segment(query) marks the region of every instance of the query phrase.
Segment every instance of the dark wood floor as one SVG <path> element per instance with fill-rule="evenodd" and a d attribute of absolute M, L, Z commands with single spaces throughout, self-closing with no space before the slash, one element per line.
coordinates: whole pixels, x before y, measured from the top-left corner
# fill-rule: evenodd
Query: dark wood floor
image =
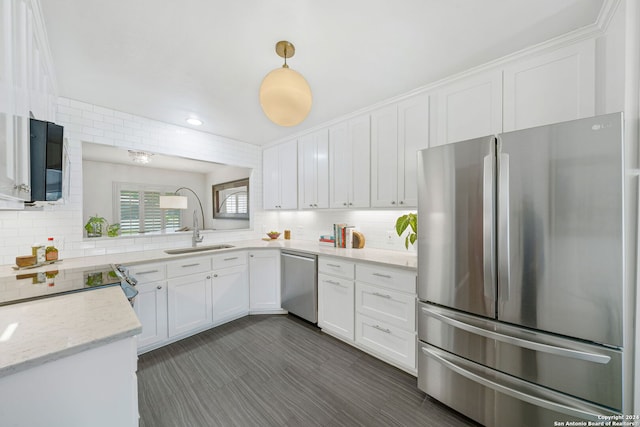
<path fill-rule="evenodd" d="M 249 316 L 140 356 L 138 370 L 140 427 L 261 426 L 476 426 L 473 422 L 428 397 L 417 388 L 415 378 L 323 333 L 317 328 L 292 316 Z"/>

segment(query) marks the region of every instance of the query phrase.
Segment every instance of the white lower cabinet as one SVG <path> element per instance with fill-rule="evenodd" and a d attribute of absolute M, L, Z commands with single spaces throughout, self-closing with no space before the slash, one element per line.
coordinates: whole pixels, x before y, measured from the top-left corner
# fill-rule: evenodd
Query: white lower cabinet
<path fill-rule="evenodd" d="M 170 279 L 167 281 L 168 289 L 168 334 L 170 338 L 183 335 L 192 332 L 196 330 L 203 329 L 212 324 L 212 277 L 210 272 L 206 272 Z"/>
<path fill-rule="evenodd" d="M 165 281 L 160 282 L 140 283 L 136 286 L 138 293 L 135 299 L 134 304 L 134 310 L 143 327 L 141 333 L 137 338 L 137 344 L 139 349 L 150 349 L 161 345 L 168 339 L 167 310 L 167 286 Z"/>
<path fill-rule="evenodd" d="M 367 316 L 357 312 L 356 319 L 356 342 L 360 345 L 368 349 L 372 350 L 374 355 L 380 355 L 384 359 L 398 366 L 413 372 L 416 368 L 416 332 L 396 327 L 388 323 Z"/>
<path fill-rule="evenodd" d="M 272 250 L 266 249 L 266 250 L 249 251 L 249 259 L 250 313 L 282 313 L 280 292 L 281 288 L 280 253 L 279 249 Z"/>
<path fill-rule="evenodd" d="M 355 341 L 357 345 L 386 361 L 411 373 L 416 374 L 416 338 L 417 340 L 415 313 L 416 307 L 416 272 L 402 269 L 385 267 L 372 264 L 356 264 L 355 331 Z"/>
<path fill-rule="evenodd" d="M 137 363 L 135 337 L 129 337 L 68 356 L 59 358 L 22 371 L 0 377 L 0 389 L 2 396 L 0 426 L 55 426 L 132 427 L 139 426 L 137 382 Z"/>
<path fill-rule="evenodd" d="M 247 268 L 246 263 L 236 266 L 213 271 L 213 324 L 219 324 L 247 315 L 249 310 L 249 290 L 247 274 Z"/>
<path fill-rule="evenodd" d="M 354 284 L 353 279 L 347 279 L 320 273 L 318 276 L 318 326 L 325 331 L 350 341 L 354 341 Z"/>

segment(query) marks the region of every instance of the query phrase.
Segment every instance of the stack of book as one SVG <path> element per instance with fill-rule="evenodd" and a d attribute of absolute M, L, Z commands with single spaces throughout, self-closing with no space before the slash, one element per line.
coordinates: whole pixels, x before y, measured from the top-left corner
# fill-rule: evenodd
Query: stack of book
<path fill-rule="evenodd" d="M 328 245 L 335 246 L 335 237 L 332 235 L 321 235 L 319 239 L 319 242 L 322 244 Z"/>
<path fill-rule="evenodd" d="M 353 248 L 353 232 L 356 227 L 345 224 L 333 224 L 335 240 L 334 246 L 340 248 Z"/>

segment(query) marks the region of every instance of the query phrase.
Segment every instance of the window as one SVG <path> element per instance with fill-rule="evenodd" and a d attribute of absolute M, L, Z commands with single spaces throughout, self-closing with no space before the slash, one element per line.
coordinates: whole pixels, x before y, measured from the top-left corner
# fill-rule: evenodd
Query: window
<path fill-rule="evenodd" d="M 214 210 L 213 214 L 214 218 L 237 219 L 249 220 L 249 178 L 221 184 L 216 184 L 212 186 L 212 193 L 214 204 Z"/>
<path fill-rule="evenodd" d="M 159 209 L 159 196 L 174 194 L 172 189 L 140 184 L 114 183 L 114 192 L 116 199 L 114 216 L 120 224 L 120 231 L 122 235 L 156 232 L 166 229 L 177 229 L 181 227 L 181 215 L 179 209 Z"/>

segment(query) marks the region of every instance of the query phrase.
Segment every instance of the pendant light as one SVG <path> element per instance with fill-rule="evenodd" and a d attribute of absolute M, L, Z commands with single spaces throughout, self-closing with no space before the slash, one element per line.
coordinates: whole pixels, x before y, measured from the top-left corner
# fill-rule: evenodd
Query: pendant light
<path fill-rule="evenodd" d="M 260 88 L 259 97 L 261 106 L 266 116 L 277 125 L 289 127 L 297 125 L 305 119 L 310 111 L 312 103 L 312 94 L 309 85 L 301 74 L 289 68 L 287 64 L 287 59 L 295 55 L 295 47 L 289 41 L 279 41 L 276 45 L 276 53 L 284 59 L 284 65 L 280 68 L 271 71 L 263 80 Z"/>

